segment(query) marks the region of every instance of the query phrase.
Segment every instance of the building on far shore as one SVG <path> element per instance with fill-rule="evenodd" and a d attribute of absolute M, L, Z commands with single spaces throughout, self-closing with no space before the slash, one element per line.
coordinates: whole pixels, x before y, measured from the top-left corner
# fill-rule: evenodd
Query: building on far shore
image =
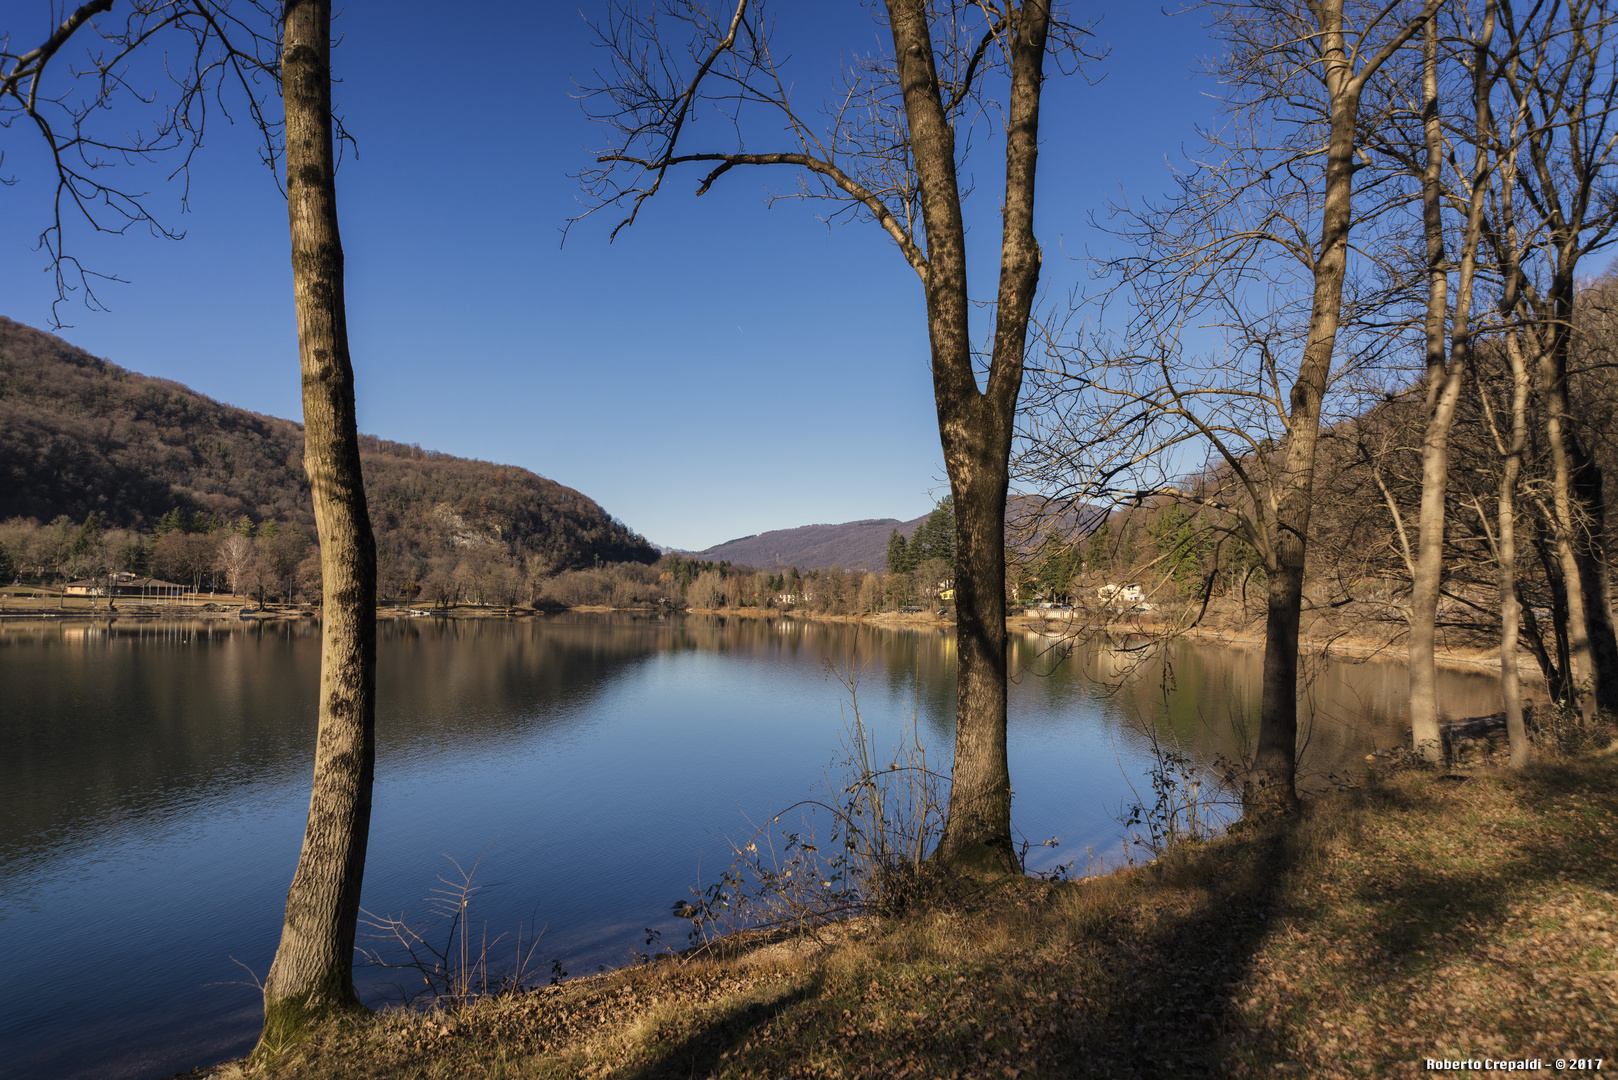
<path fill-rule="evenodd" d="M 137 577 L 131 573 L 124 572 L 105 577 L 69 582 L 64 587 L 65 595 L 76 596 L 103 597 L 108 595 L 109 585 L 113 596 L 147 601 L 172 600 L 180 599 L 194 591 L 182 585 L 149 577 Z"/>

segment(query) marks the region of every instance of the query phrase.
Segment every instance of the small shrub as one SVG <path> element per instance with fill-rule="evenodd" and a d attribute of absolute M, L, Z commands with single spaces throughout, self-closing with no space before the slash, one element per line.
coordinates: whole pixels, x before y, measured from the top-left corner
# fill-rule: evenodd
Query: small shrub
<path fill-rule="evenodd" d="M 674 901 L 674 914 L 691 922 L 690 940 L 705 945 L 736 932 L 782 930 L 804 933 L 833 920 L 861 914 L 897 915 L 936 890 L 944 872 L 927 861 L 942 834 L 949 778 L 930 767 L 913 707 L 899 743 L 890 754 L 881 754 L 859 712 L 857 676 L 838 674 L 850 697 L 842 749 L 825 776 L 825 797 L 795 804 L 756 827 L 744 842 L 730 842 L 732 862 L 715 882 L 693 887 L 690 898 Z M 801 827 L 795 832 L 781 824 L 796 813 Z"/>
<path fill-rule="evenodd" d="M 530 977 L 529 969 L 541 937 L 531 926 L 518 928 L 511 958 L 502 966 L 493 954 L 507 934 L 490 939 L 487 923 L 483 924 L 475 941 L 470 912 L 474 896 L 488 887 L 475 882 L 481 858 L 469 869 L 446 854 L 455 869 L 455 877 L 438 875 L 439 886 L 432 889 L 424 903 L 427 911 L 418 917 L 408 910 L 396 916 L 365 914 L 360 924 L 373 946 L 359 945 L 363 965 L 406 973 L 404 981 L 393 984 L 401 1002 L 409 1005 L 425 997 L 435 1005 L 462 1006 L 499 993 L 523 989 Z"/>

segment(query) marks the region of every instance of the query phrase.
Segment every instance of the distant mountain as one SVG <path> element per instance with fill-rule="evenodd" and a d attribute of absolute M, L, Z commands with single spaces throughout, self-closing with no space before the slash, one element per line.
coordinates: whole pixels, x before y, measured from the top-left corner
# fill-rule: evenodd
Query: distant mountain
<path fill-rule="evenodd" d="M 895 527 L 908 538 L 926 520 L 925 515 L 909 521 L 887 518 L 856 521 L 839 524 L 819 524 L 772 531 L 728 541 L 697 553 L 695 557 L 710 561 L 728 561 L 764 569 L 793 566 L 803 569 L 838 567 L 878 572 L 885 569 L 888 538 Z"/>
<path fill-rule="evenodd" d="M 909 540 L 926 519 L 925 515 L 908 521 L 889 518 L 860 520 L 841 524 L 821 524 L 771 531 L 730 540 L 700 552 L 679 552 L 706 561 L 726 561 L 766 569 L 792 566 L 823 569 L 836 565 L 846 569 L 885 571 L 888 539 L 895 527 Z M 1007 506 L 1007 544 L 1015 550 L 1032 551 L 1054 536 L 1064 543 L 1070 537 L 1085 536 L 1098 525 L 1104 510 L 1086 505 L 1075 508 L 1052 507 L 1027 495 L 1012 495 Z"/>
<path fill-rule="evenodd" d="M 0 317 L 0 520 L 18 515 L 48 521 L 62 514 L 80 522 L 93 510 L 106 525 L 149 529 L 169 509 L 293 522 L 314 536 L 311 498 L 302 465 L 302 425 L 218 403 L 178 383 L 135 374 L 31 327 Z M 425 558 L 479 545 L 498 545 L 516 559 L 539 553 L 558 569 L 604 562 L 656 561 L 655 549 L 584 494 L 528 471 L 361 435 L 361 450 L 372 520 L 379 540 L 395 556 Z"/>

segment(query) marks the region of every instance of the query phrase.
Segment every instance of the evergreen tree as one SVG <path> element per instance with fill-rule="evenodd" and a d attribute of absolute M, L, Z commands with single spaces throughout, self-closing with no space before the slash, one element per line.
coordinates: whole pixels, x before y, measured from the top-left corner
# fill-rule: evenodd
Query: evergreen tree
<path fill-rule="evenodd" d="M 1118 569 L 1126 573 L 1133 569 L 1137 556 L 1135 540 L 1135 530 L 1131 519 L 1126 518 L 1121 528 L 1121 534 L 1118 551 Z"/>
<path fill-rule="evenodd" d="M 1205 538 L 1197 527 L 1197 520 L 1176 502 L 1161 514 L 1147 528 L 1153 539 L 1158 553 L 1171 573 L 1176 583 L 1184 587 L 1198 580 L 1203 572 Z"/>
<path fill-rule="evenodd" d="M 154 529 L 152 535 L 154 540 L 170 532 L 182 529 L 184 525 L 184 520 L 181 512 L 178 507 L 174 507 L 163 515 L 158 524 Z"/>
<path fill-rule="evenodd" d="M 101 532 L 101 528 L 95 513 L 91 512 L 86 516 L 85 520 L 76 535 L 68 552 L 69 558 L 77 559 L 89 554 Z"/>
<path fill-rule="evenodd" d="M 1049 599 L 1059 601 L 1070 599 L 1071 586 L 1080 566 L 1080 551 L 1077 544 L 1066 544 L 1053 538 L 1047 542 L 1036 577 L 1037 584 L 1043 594 Z"/>
<path fill-rule="evenodd" d="M 1111 544 L 1110 521 L 1104 520 L 1091 536 L 1085 552 L 1085 566 L 1089 571 L 1099 573 L 1108 571 L 1111 566 Z"/>
<path fill-rule="evenodd" d="M 935 508 L 921 525 L 910 543 L 910 569 L 928 559 L 939 559 L 947 563 L 953 572 L 956 564 L 954 515 L 952 496 L 947 496 L 936 504 Z"/>
<path fill-rule="evenodd" d="M 895 529 L 890 532 L 886 559 L 888 572 L 896 574 L 907 574 L 913 567 L 913 561 L 911 547 L 902 533 Z"/>

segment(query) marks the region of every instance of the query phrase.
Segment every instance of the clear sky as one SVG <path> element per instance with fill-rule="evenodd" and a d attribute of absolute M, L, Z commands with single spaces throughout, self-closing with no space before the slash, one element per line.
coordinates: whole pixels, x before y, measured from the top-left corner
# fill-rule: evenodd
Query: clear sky
<path fill-rule="evenodd" d="M 607 218 L 589 220 L 562 243 L 561 228 L 579 208 L 576 174 L 605 140 L 573 95 L 603 59 L 587 27 L 596 3 L 430 3 L 350 4 L 338 20 L 338 107 L 360 148 L 338 173 L 350 327 L 362 431 L 464 456 L 520 465 L 579 489 L 652 541 L 691 550 L 775 528 L 876 517 L 918 517 L 946 490 L 932 401 L 920 283 L 883 233 L 865 221 L 826 227 L 808 204 L 764 205 L 767 193 L 793 184 L 787 171 L 735 170 L 698 199 L 696 173 L 680 175 L 609 245 Z M 254 152 L 254 132 L 215 118 L 193 172 L 187 214 L 157 174 L 147 174 L 155 206 L 188 235 L 177 243 L 139 232 L 103 239 L 72 229 L 68 239 L 89 265 L 129 280 L 100 290 L 111 312 L 62 307 L 66 340 L 137 372 L 173 379 L 231 405 L 296 419 L 301 413 L 284 200 Z M 1171 187 L 1169 166 L 1218 112 L 1198 60 L 1215 49 L 1197 12 L 1168 17 L 1156 3 L 1073 4 L 1111 54 L 1076 77 L 1053 76 L 1044 95 L 1037 221 L 1051 302 L 1086 276 L 1081 256 L 1108 243 L 1088 223 L 1108 196 L 1155 197 Z M 19 125 L 0 133 L 9 188 L 0 189 L 0 314 L 47 329 L 54 292 L 34 240 L 46 221 L 47 176 L 35 134 Z M 778 53 L 791 52 L 800 98 L 827 84 L 840 55 L 870 49 L 879 31 L 861 3 L 778 3 Z M 1002 162 L 988 143 L 973 160 L 974 295 L 993 296 Z M 15 0 L 4 17 L 14 48 L 49 32 L 44 0 Z"/>

